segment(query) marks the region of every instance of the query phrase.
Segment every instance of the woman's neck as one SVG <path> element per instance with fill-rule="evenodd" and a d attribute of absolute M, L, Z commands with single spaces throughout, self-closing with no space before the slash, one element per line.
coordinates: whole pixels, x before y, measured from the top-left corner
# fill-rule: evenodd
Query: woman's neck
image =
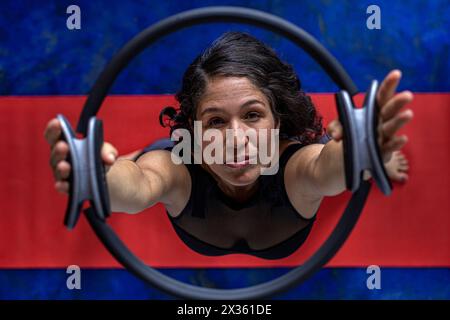
<path fill-rule="evenodd" d="M 259 180 L 257 180 L 251 184 L 243 186 L 236 186 L 230 185 L 222 181 L 218 181 L 218 186 L 227 196 L 231 198 L 237 202 L 245 202 L 254 195 L 257 191 L 259 187 Z"/>
<path fill-rule="evenodd" d="M 237 202 L 244 202 L 248 199 L 257 191 L 259 183 L 258 184 L 258 179 L 254 182 L 250 184 L 243 186 L 238 186 L 232 185 L 223 180 L 214 173 L 207 165 L 201 164 L 204 170 L 206 170 L 214 179 L 217 183 L 217 185 L 222 192 L 227 196 L 231 198 Z"/>

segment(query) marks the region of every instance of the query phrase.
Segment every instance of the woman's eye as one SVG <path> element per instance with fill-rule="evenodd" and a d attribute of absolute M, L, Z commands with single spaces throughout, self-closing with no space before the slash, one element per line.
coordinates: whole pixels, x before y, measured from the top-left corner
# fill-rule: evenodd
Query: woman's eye
<path fill-rule="evenodd" d="M 217 126 L 222 124 L 225 122 L 220 118 L 213 118 L 211 119 L 207 122 L 207 126 Z"/>
<path fill-rule="evenodd" d="M 259 113 L 257 112 L 249 112 L 248 114 L 247 112 L 246 119 L 255 120 L 259 119 L 260 117 Z"/>

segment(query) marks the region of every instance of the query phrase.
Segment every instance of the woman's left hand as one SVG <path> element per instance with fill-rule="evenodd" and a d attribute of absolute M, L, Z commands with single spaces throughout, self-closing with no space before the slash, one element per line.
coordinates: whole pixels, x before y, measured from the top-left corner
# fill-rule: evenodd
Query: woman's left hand
<path fill-rule="evenodd" d="M 394 151 L 399 150 L 407 143 L 408 139 L 406 135 L 397 135 L 398 131 L 413 118 L 413 113 L 411 109 L 403 109 L 404 106 L 413 100 L 413 94 L 409 91 L 396 92 L 402 73 L 398 70 L 392 70 L 386 77 L 380 85 L 377 96 L 377 102 L 380 108 L 378 131 L 378 142 L 383 159 L 385 163 L 389 161 Z M 337 141 L 341 140 L 343 136 L 343 131 L 340 122 L 336 119 L 329 123 L 327 127 L 327 132 Z"/>

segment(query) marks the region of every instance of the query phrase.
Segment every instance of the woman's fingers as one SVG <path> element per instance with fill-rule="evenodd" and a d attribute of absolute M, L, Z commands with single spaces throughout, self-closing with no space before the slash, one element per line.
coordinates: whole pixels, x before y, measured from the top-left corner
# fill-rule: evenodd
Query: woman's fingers
<path fill-rule="evenodd" d="M 401 78 L 401 74 L 400 70 L 393 70 L 387 75 L 381 84 L 378 91 L 377 96 L 377 101 L 379 106 L 384 106 L 388 100 L 394 96 L 396 90 L 398 85 Z"/>
<path fill-rule="evenodd" d="M 386 103 L 381 109 L 380 112 L 381 118 L 385 121 L 386 121 L 392 118 L 400 111 L 402 107 L 409 103 L 413 100 L 413 94 L 409 91 L 404 91 L 402 92 L 397 94 L 389 100 Z"/>
<path fill-rule="evenodd" d="M 391 180 L 399 182 L 405 182 L 409 179 L 407 172 L 409 168 L 408 166 L 404 166 L 401 161 L 405 160 L 405 158 L 401 151 L 393 151 L 392 154 L 390 161 L 385 163 L 386 172 Z"/>
<path fill-rule="evenodd" d="M 50 164 L 54 169 L 59 162 L 63 160 L 67 157 L 69 150 L 68 144 L 63 141 L 58 141 L 52 149 L 51 154 L 50 160 Z M 112 165 L 115 161 L 118 155 L 117 149 L 109 143 L 105 142 L 102 148 L 102 160 L 108 165 Z"/>
<path fill-rule="evenodd" d="M 54 118 L 49 121 L 46 128 L 44 132 L 44 137 L 49 144 L 51 148 L 50 158 L 49 163 L 53 170 L 53 174 L 56 181 L 55 184 L 55 188 L 58 192 L 67 194 L 69 191 L 69 183 L 63 180 L 68 178 L 70 174 L 71 167 L 69 163 L 63 159 L 67 157 L 69 150 L 69 148 L 66 142 L 59 140 L 62 131 L 59 119 Z"/>
<path fill-rule="evenodd" d="M 50 161 L 50 165 L 54 170 L 58 163 L 66 158 L 68 154 L 69 150 L 68 144 L 66 142 L 62 141 L 58 141 L 53 147 L 51 151 Z"/>
<path fill-rule="evenodd" d="M 52 146 L 57 142 L 62 132 L 60 123 L 58 119 L 54 118 L 48 122 L 46 129 L 44 132 L 44 136 L 48 143 Z"/>
<path fill-rule="evenodd" d="M 71 166 L 69 162 L 65 160 L 69 151 L 67 143 L 62 141 L 58 141 L 52 149 L 51 163 L 55 180 L 55 188 L 58 192 L 66 194 L 69 192 L 69 181 L 64 181 L 69 178 L 71 170 Z M 117 157 L 118 153 L 116 149 L 112 145 L 108 143 L 104 143 L 102 150 L 102 158 L 108 169 L 114 162 Z"/>
<path fill-rule="evenodd" d="M 339 120 L 335 119 L 328 124 L 327 128 L 327 132 L 334 140 L 338 140 L 342 139 L 343 135 L 343 129 L 341 124 Z"/>
<path fill-rule="evenodd" d="M 102 159 L 105 163 L 105 164 L 110 166 L 114 163 L 118 156 L 118 152 L 116 148 L 109 143 L 105 142 L 102 148 L 101 154 L 102 158 Z"/>
<path fill-rule="evenodd" d="M 65 161 L 68 155 L 69 149 L 67 143 L 62 141 L 58 141 L 52 149 L 50 161 L 50 164 L 53 169 L 54 176 L 56 180 L 64 180 L 68 178 L 70 174 L 71 167 L 69 162 Z M 112 145 L 108 143 L 104 143 L 102 150 L 102 159 L 106 165 L 112 165 L 117 157 L 118 152 Z"/>
<path fill-rule="evenodd" d="M 382 124 L 383 138 L 388 139 L 392 136 L 401 128 L 407 123 L 411 121 L 413 117 L 413 114 L 412 110 L 408 109 L 404 111 L 396 115 L 396 116 Z"/>
<path fill-rule="evenodd" d="M 56 180 L 64 180 L 68 179 L 70 174 L 71 166 L 69 163 L 69 162 L 63 160 L 58 163 L 54 171 L 54 175 Z"/>
<path fill-rule="evenodd" d="M 69 191 L 69 181 L 64 181 L 69 178 L 71 170 L 72 169 L 70 163 L 65 159 L 68 157 L 69 147 L 65 141 L 60 140 L 62 130 L 60 122 L 58 119 L 54 118 L 48 122 L 47 126 L 44 132 L 44 137 L 51 147 L 51 151 L 49 164 L 53 170 L 53 174 L 56 181 L 55 184 L 55 188 L 58 192 L 67 194 Z M 113 164 L 117 158 L 118 152 L 116 148 L 109 143 L 105 142 L 103 146 L 102 145 L 101 157 L 107 168 Z"/>
<path fill-rule="evenodd" d="M 409 169 L 409 165 L 408 161 L 405 156 L 401 151 L 394 151 L 393 154 L 393 158 L 395 158 L 396 166 L 397 167 L 399 171 L 406 171 Z"/>
<path fill-rule="evenodd" d="M 390 177 L 392 180 L 400 182 L 407 182 L 409 178 L 408 174 L 405 174 L 407 173 L 396 171 L 398 172 L 392 173 L 392 175 Z"/>
<path fill-rule="evenodd" d="M 55 184 L 55 188 L 58 192 L 67 194 L 69 191 L 69 183 L 66 181 L 56 181 Z"/>
<path fill-rule="evenodd" d="M 382 150 L 383 154 L 388 155 L 392 154 L 393 151 L 400 150 L 408 141 L 408 139 L 406 135 L 402 135 L 400 136 L 395 136 L 388 141 L 383 145 Z"/>
<path fill-rule="evenodd" d="M 395 151 L 393 155 L 397 158 L 398 165 L 401 170 L 408 170 L 409 168 L 409 163 L 407 159 L 404 154 L 400 151 Z"/>
<path fill-rule="evenodd" d="M 395 95 L 401 76 L 401 72 L 398 70 L 392 70 L 386 77 L 380 86 L 377 96 L 377 101 L 380 107 L 380 120 L 378 128 L 378 142 L 381 147 L 383 154 L 383 159 L 389 159 L 394 151 L 399 150 L 407 143 L 407 136 L 395 136 L 396 132 L 399 130 L 413 118 L 413 114 L 412 110 L 408 109 L 401 112 L 402 108 L 413 99 L 413 95 L 410 91 L 405 91 Z M 407 168 L 407 163 L 402 162 L 407 160 L 401 155 L 395 154 L 397 167 Z"/>

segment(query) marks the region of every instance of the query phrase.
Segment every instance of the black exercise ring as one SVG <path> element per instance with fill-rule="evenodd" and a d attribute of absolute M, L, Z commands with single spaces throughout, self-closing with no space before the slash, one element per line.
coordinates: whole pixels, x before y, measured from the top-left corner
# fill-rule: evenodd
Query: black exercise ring
<path fill-rule="evenodd" d="M 291 23 L 276 16 L 256 10 L 238 7 L 207 7 L 179 13 L 156 23 L 141 32 L 130 41 L 118 52 L 100 75 L 88 97 L 78 123 L 77 131 L 85 136 L 88 130 L 89 119 L 97 114 L 106 95 L 121 70 L 136 56 L 147 47 L 165 35 L 186 27 L 203 23 L 220 22 L 232 22 L 249 24 L 265 28 L 286 37 L 302 48 L 317 61 L 338 86 L 349 95 L 349 99 L 358 92 L 356 86 L 340 64 L 321 44 L 305 31 Z M 212 289 L 187 284 L 173 279 L 146 265 L 129 250 L 96 211 L 96 208 L 89 208 L 84 211 L 92 227 L 103 243 L 116 259 L 130 271 L 151 285 L 174 296 L 191 299 L 258 299 L 274 295 L 294 287 L 308 278 L 328 262 L 344 243 L 356 223 L 363 208 L 371 187 L 371 182 L 361 180 L 353 193 L 352 197 L 336 227 L 331 234 L 314 255 L 309 258 L 305 263 L 282 276 L 268 282 L 249 287 L 236 289 Z M 372 119 L 372 125 L 376 123 L 376 119 Z M 373 154 L 378 150 L 372 149 Z M 372 89 L 376 92 L 376 86 Z"/>

